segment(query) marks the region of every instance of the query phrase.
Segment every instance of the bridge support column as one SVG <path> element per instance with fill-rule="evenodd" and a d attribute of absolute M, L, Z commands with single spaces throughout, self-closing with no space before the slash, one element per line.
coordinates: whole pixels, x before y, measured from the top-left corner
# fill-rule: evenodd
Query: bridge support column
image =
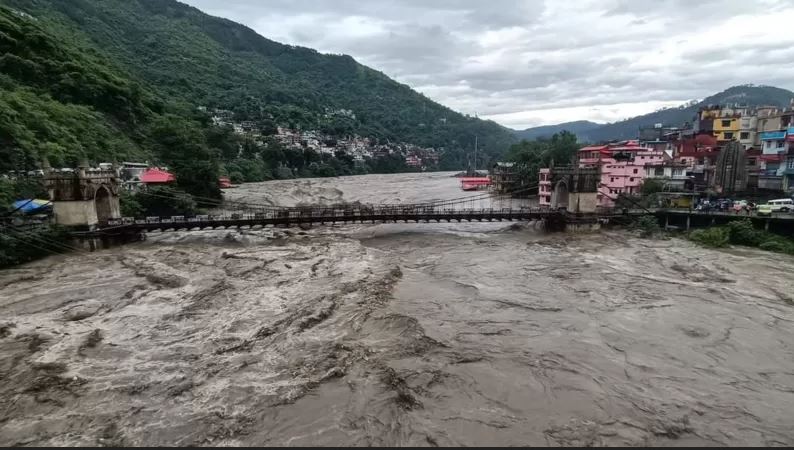
<path fill-rule="evenodd" d="M 688 231 L 690 230 L 691 216 L 689 215 L 687 215 L 686 220 L 686 231 Z"/>
<path fill-rule="evenodd" d="M 765 231 L 769 231 L 770 222 L 771 221 L 767 219 L 765 222 Z"/>
<path fill-rule="evenodd" d="M 667 213 L 665 216 L 665 224 L 664 226 L 665 230 L 669 229 L 669 216 Z"/>
<path fill-rule="evenodd" d="M 716 224 L 716 218 L 712 217 L 711 220 L 710 225 L 713 226 Z"/>

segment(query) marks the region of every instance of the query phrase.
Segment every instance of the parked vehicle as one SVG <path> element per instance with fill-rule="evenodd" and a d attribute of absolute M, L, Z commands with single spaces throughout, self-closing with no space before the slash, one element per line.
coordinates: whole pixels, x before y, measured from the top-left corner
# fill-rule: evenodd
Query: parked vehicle
<path fill-rule="evenodd" d="M 721 211 L 725 211 L 730 210 L 733 204 L 732 200 L 728 198 L 722 198 L 718 200 L 717 201 L 717 208 Z"/>
<path fill-rule="evenodd" d="M 772 212 L 789 212 L 794 210 L 794 200 L 790 199 L 775 199 L 777 200 L 772 200 L 767 203 L 772 206 Z"/>
<path fill-rule="evenodd" d="M 708 200 L 704 200 L 694 208 L 698 211 L 706 212 L 709 211 L 715 207 Z"/>
<path fill-rule="evenodd" d="M 760 216 L 769 216 L 771 215 L 773 211 L 773 207 L 772 205 L 767 203 L 768 204 L 763 204 L 758 206 L 757 211 L 757 215 Z"/>

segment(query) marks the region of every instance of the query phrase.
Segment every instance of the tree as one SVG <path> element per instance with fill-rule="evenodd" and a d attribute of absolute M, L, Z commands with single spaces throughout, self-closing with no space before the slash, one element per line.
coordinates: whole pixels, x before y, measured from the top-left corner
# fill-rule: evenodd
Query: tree
<path fill-rule="evenodd" d="M 212 198 L 220 198 L 221 194 L 218 184 L 218 163 L 216 154 L 207 147 L 203 139 L 203 133 L 196 123 L 174 115 L 165 115 L 154 121 L 149 130 L 149 145 L 162 159 L 174 173 L 177 178 L 177 185 L 186 192 L 199 197 Z"/>
<path fill-rule="evenodd" d="M 539 169 L 556 165 L 573 164 L 579 146 L 575 135 L 566 131 L 554 134 L 550 139 L 539 139 L 532 141 L 525 140 L 511 146 L 507 153 L 507 160 L 516 164 L 523 177 L 532 180 L 538 180 Z"/>
<path fill-rule="evenodd" d="M 231 126 L 218 127 L 212 126 L 205 130 L 207 144 L 212 148 L 216 149 L 222 159 L 229 160 L 237 158 L 240 151 L 240 139 Z"/>
<path fill-rule="evenodd" d="M 144 191 L 133 194 L 132 199 L 138 205 L 134 205 L 130 202 L 130 208 L 135 208 L 144 215 L 149 216 L 161 216 L 163 217 L 176 215 L 191 216 L 195 214 L 197 210 L 197 204 L 190 195 L 184 192 L 176 191 L 170 188 L 164 187 L 151 187 Z"/>
<path fill-rule="evenodd" d="M 649 178 L 644 180 L 640 188 L 641 196 L 649 196 L 663 191 L 665 186 L 664 180 L 653 178 Z"/>

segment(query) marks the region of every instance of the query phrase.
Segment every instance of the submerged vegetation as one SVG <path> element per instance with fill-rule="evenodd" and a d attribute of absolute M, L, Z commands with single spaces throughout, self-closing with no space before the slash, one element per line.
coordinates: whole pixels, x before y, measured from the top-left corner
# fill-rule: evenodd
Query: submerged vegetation
<path fill-rule="evenodd" d="M 794 255 L 794 240 L 762 230 L 755 228 L 750 219 L 738 220 L 725 225 L 696 230 L 689 233 L 688 238 L 693 241 L 705 246 L 715 248 L 723 248 L 729 245 L 738 245 L 758 248 L 769 251 Z"/>
<path fill-rule="evenodd" d="M 658 218 L 652 215 L 644 215 L 633 221 L 630 228 L 639 231 L 640 237 L 649 238 L 660 235 L 661 231 Z"/>

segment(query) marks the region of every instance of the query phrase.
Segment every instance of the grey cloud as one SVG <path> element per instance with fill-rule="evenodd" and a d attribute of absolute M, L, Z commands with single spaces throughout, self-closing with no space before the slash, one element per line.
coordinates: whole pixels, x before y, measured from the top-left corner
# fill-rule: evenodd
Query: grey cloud
<path fill-rule="evenodd" d="M 568 117 L 610 120 L 625 116 L 612 105 L 632 103 L 655 103 L 704 97 L 735 84 L 754 83 L 794 88 L 794 36 L 765 23 L 781 16 L 785 25 L 794 19 L 794 4 L 789 0 L 578 0 L 563 2 L 555 0 L 398 0 L 394 1 L 252 0 L 183 0 L 209 13 L 244 23 L 266 37 L 291 44 L 312 47 L 324 52 L 344 53 L 411 86 L 442 103 L 463 112 L 492 115 L 523 114 L 526 126 L 545 122 L 543 110 L 592 106 L 587 117 Z"/>

